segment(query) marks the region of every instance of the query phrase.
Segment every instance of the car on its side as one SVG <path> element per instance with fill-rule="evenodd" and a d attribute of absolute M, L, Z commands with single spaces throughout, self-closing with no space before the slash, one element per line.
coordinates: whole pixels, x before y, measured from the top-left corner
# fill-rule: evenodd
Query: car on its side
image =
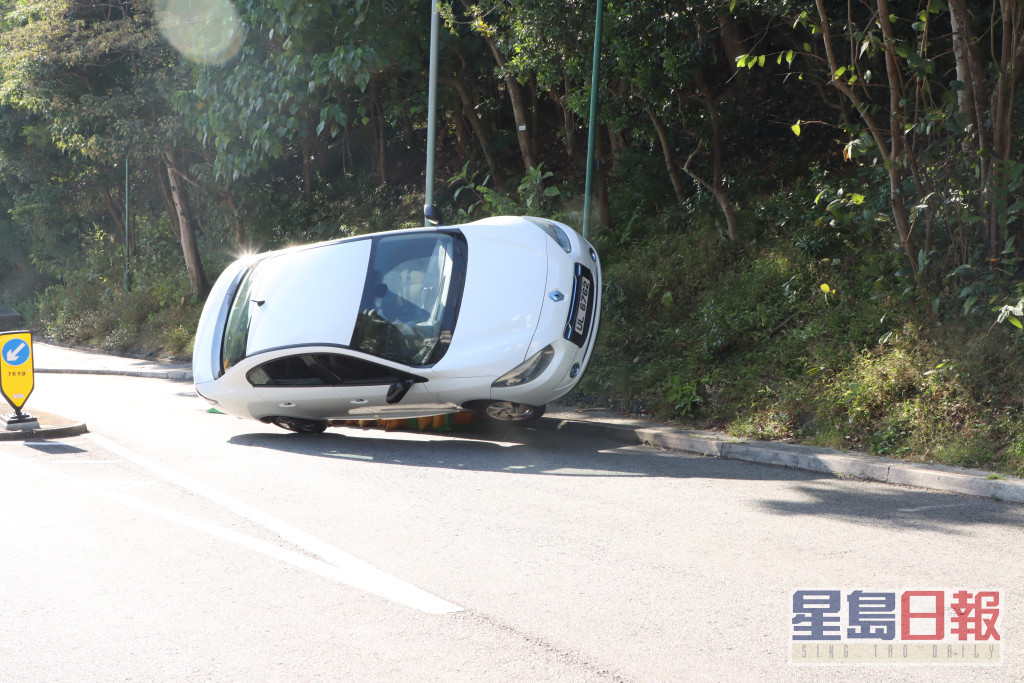
<path fill-rule="evenodd" d="M 567 225 L 547 219 L 505 216 L 454 226 L 399 230 L 300 246 L 238 259 L 223 272 L 211 290 L 199 323 L 192 359 L 196 391 L 224 413 L 263 421 L 296 432 L 322 432 L 332 420 L 399 419 L 473 410 L 493 420 L 524 423 L 540 418 L 547 404 L 565 395 L 577 385 L 591 357 L 600 316 L 601 268 L 595 248 Z"/>

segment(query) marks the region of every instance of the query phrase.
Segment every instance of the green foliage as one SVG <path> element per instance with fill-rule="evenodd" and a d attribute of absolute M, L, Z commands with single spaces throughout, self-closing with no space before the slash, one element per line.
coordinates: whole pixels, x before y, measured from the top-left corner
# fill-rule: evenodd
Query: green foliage
<path fill-rule="evenodd" d="M 166 241 L 155 241 L 144 245 L 146 257 L 133 261 L 133 285 L 131 291 L 124 291 L 124 250 L 98 229 L 88 239 L 81 267 L 66 271 L 60 284 L 51 285 L 41 293 L 32 320 L 45 330 L 47 337 L 60 342 L 106 349 L 118 352 L 159 353 L 186 358 L 191 356 L 191 341 L 201 308 L 191 297 L 189 283 L 183 271 L 171 265 L 180 257 L 175 245 Z"/>
<path fill-rule="evenodd" d="M 598 198 L 604 224 L 593 235 L 605 268 L 603 323 L 595 358 L 575 398 L 761 438 L 806 440 L 894 455 L 1024 472 L 1019 386 L 1024 382 L 1024 287 L 1022 283 L 1024 100 L 1011 88 L 1019 24 L 1006 21 L 997 5 L 976 10 L 966 30 L 984 43 L 973 83 L 991 95 L 972 116 L 952 41 L 951 3 L 891 4 L 891 27 L 864 4 L 771 2 L 654 2 L 605 3 L 605 31 L 600 68 Z M 56 339 L 126 351 L 188 355 L 200 306 L 185 267 L 180 218 L 193 226 L 202 262 L 212 275 L 242 252 L 421 224 L 429 2 L 314 3 L 287 0 L 193 3 L 197 16 L 166 17 L 166 2 L 16 1 L 0 7 L 0 294 Z M 455 223 L 494 214 L 535 214 L 578 223 L 582 205 L 584 121 L 589 109 L 593 4 L 530 0 L 441 3 L 449 28 L 442 38 L 438 174 L 450 179 L 438 202 Z M 721 211 L 731 205 L 742 240 L 723 239 Z M 134 277 L 131 292 L 122 286 L 126 261 Z"/>
<path fill-rule="evenodd" d="M 487 174 L 478 180 L 479 176 L 469 170 L 470 163 L 466 162 L 459 173 L 450 178 L 448 182 L 449 187 L 454 188 L 452 195 L 452 201 L 456 206 L 457 215 L 460 221 L 470 220 L 474 217 L 480 215 L 500 215 L 514 213 L 515 205 L 508 197 L 489 186 L 492 178 Z"/>
<path fill-rule="evenodd" d="M 343 3 L 298 3 L 287 0 L 268 2 L 247 1 L 239 4 L 240 18 L 247 32 L 237 56 L 226 63 L 200 64 L 195 69 L 194 88 L 179 90 L 174 105 L 203 143 L 214 151 L 212 175 L 219 180 L 236 181 L 262 170 L 294 146 L 314 138 L 337 139 L 345 127 L 365 126 L 386 110 L 407 110 L 407 106 L 394 100 L 384 101 L 376 86 L 368 92 L 375 74 L 390 70 L 394 76 L 420 67 L 423 34 L 417 31 L 409 3 L 376 3 L 365 0 Z M 403 93 L 388 86 L 385 91 L 388 98 L 401 98 Z"/>
<path fill-rule="evenodd" d="M 776 328 L 796 312 L 796 296 L 792 295 L 791 270 L 792 265 L 784 255 L 767 254 L 758 258 L 741 270 L 724 274 L 702 295 L 700 304 L 696 312 L 695 329 L 700 347 L 705 358 L 711 359 L 740 346 L 771 335 Z"/>
<path fill-rule="evenodd" d="M 527 214 L 536 215 L 552 215 L 550 210 L 552 200 L 562 194 L 556 185 L 549 184 L 554 174 L 543 169 L 543 164 L 528 169 L 517 188 L 518 200 L 489 186 L 491 179 L 489 175 L 480 176 L 469 170 L 469 161 L 462 168 L 460 172 L 449 179 L 448 184 L 453 190 L 451 200 L 456 207 L 456 215 L 463 221 L 483 216 Z"/>
<path fill-rule="evenodd" d="M 665 399 L 680 417 L 686 417 L 696 410 L 703 401 L 699 391 L 700 385 L 708 382 L 707 376 L 701 380 L 695 380 L 687 381 L 679 375 L 673 375 L 668 378 L 665 390 Z"/>

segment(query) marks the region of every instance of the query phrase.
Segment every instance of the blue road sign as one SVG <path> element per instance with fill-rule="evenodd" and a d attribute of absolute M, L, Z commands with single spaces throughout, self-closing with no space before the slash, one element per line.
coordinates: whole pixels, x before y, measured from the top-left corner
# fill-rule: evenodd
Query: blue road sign
<path fill-rule="evenodd" d="M 25 363 L 29 358 L 31 350 L 30 345 L 23 339 L 15 338 L 7 341 L 0 350 L 0 354 L 6 364 L 16 367 Z"/>

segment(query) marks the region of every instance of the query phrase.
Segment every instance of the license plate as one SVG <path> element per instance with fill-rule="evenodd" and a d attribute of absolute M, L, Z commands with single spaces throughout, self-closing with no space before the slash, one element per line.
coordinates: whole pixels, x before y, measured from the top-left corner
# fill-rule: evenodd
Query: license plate
<path fill-rule="evenodd" d="M 583 346 L 588 335 L 593 318 L 593 302 L 595 298 L 594 284 L 591 272 L 584 266 L 577 264 L 575 274 L 573 303 L 565 329 L 565 338 L 578 346 Z"/>
<path fill-rule="evenodd" d="M 591 286 L 591 281 L 585 278 L 580 281 L 580 294 L 574 327 L 575 334 L 585 334 L 587 316 L 589 309 Z"/>

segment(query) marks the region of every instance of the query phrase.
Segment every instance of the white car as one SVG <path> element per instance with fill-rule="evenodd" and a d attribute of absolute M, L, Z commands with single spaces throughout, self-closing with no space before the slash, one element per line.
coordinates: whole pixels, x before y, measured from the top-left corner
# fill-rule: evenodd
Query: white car
<path fill-rule="evenodd" d="M 496 217 L 458 226 L 401 230 L 301 246 L 240 259 L 225 270 L 212 289 L 199 322 L 192 360 L 196 391 L 226 414 L 260 420 L 296 432 L 322 432 L 331 421 L 378 418 L 399 419 L 472 410 L 497 421 L 528 422 L 541 417 L 546 404 L 567 394 L 579 381 L 592 354 L 600 313 L 601 264 L 594 248 L 566 224 L 530 217 Z"/>

